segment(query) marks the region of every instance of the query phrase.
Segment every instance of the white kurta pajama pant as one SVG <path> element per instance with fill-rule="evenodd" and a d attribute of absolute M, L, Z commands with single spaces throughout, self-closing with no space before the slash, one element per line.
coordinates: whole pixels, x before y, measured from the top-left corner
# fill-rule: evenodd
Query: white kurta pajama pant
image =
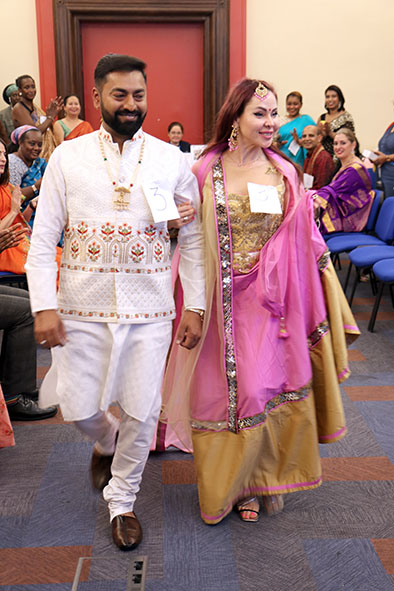
<path fill-rule="evenodd" d="M 161 406 L 161 385 L 172 332 L 172 324 L 170 320 L 155 323 L 139 324 L 115 324 L 64 320 L 67 338 L 65 346 L 52 349 L 52 366 L 45 379 L 40 394 L 40 405 L 47 406 L 49 401 L 60 404 L 65 421 L 74 421 L 79 429 L 97 442 L 97 450 L 108 455 L 113 454 L 118 423 L 107 410 L 112 402 L 117 401 L 121 409 L 121 419 L 115 454 L 111 468 L 112 478 L 103 493 L 109 507 L 111 521 L 117 515 L 132 511 L 155 430 Z M 56 378 L 56 389 L 52 388 Z"/>
<path fill-rule="evenodd" d="M 65 346 L 53 348 L 53 366 L 46 376 L 40 394 L 40 404 L 47 406 L 52 402 L 59 402 L 65 419 L 77 422 L 82 430 L 96 440 L 96 451 L 113 454 L 117 426 L 107 409 L 115 399 L 121 407 L 121 424 L 112 469 L 113 477 L 104 492 L 112 517 L 132 510 L 160 410 L 160 391 L 164 367 L 170 341 L 175 308 L 171 282 L 170 243 L 166 220 L 155 222 L 147 195 L 157 204 L 156 192 L 162 202 L 161 191 L 173 195 L 176 204 L 189 200 L 197 211 L 194 220 L 179 230 L 180 263 L 179 268 L 186 308 L 205 309 L 204 250 L 197 182 L 181 152 L 174 147 L 139 130 L 131 139 L 124 142 L 122 151 L 103 126 L 99 131 L 63 143 L 53 152 L 43 179 L 26 268 L 33 314 L 45 310 L 57 310 L 65 325 L 68 340 Z M 116 178 L 120 186 L 132 186 L 129 208 L 120 210 L 114 208 L 113 195 Z M 56 289 L 57 266 L 55 262 L 56 247 L 63 231 L 64 238 L 58 293 Z M 145 148 L 142 161 L 139 165 L 143 141 Z M 137 164 L 139 168 L 137 178 L 133 177 Z M 114 176 L 108 175 L 108 165 Z"/>

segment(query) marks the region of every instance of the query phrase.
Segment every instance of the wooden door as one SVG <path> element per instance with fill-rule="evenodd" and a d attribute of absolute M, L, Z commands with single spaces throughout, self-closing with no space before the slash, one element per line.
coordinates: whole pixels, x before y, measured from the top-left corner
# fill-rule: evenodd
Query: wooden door
<path fill-rule="evenodd" d="M 144 130 L 167 142 L 167 126 L 173 120 L 179 121 L 184 125 L 185 131 L 184 139 L 193 144 L 203 143 L 203 24 L 198 22 L 180 23 L 85 22 L 81 24 L 82 48 L 82 59 L 85 117 L 96 129 L 99 125 L 99 112 L 92 106 L 91 91 L 94 84 L 93 74 L 97 61 L 107 53 L 122 53 L 138 57 L 147 63 L 148 112 L 144 125 Z"/>

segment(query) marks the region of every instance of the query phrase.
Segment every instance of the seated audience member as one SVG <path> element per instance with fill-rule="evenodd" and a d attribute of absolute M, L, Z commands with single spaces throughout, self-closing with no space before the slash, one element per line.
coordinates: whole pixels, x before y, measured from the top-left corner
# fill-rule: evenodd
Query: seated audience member
<path fill-rule="evenodd" d="M 307 155 L 303 167 L 303 173 L 313 176 L 313 182 L 312 189 L 318 189 L 329 183 L 333 175 L 335 166 L 332 157 L 323 147 L 321 143 L 322 139 L 322 135 L 321 132 L 316 125 L 309 125 L 304 128 L 302 135 L 302 144 L 307 152 Z"/>
<path fill-rule="evenodd" d="M 0 286 L 0 330 L 3 330 L 3 336 L 0 357 L 0 380 L 10 420 L 33 420 L 46 419 L 55 415 L 58 409 L 54 406 L 42 409 L 37 405 L 38 393 L 36 387 L 36 355 L 37 347 L 35 342 L 33 326 L 34 320 L 31 314 L 29 296 L 28 291 L 18 288 L 13 288 L 6 286 Z"/>
<path fill-rule="evenodd" d="M 33 319 L 30 309 L 29 295 L 27 291 L 6 286 L 0 286 L 0 329 L 3 333 L 0 356 L 0 447 L 6 447 L 14 444 L 13 434 L 9 420 L 33 420 L 44 419 L 54 416 L 57 411 L 57 407 L 39 408 L 36 401 L 38 396 L 36 388 L 36 347 L 33 328 Z M 24 232 L 18 224 L 5 230 L 0 230 L 0 256 L 10 245 L 15 246 L 22 237 Z M 0 180 L 3 173 L 3 159 L 0 155 Z"/>
<path fill-rule="evenodd" d="M 25 227 L 25 232 L 29 229 L 26 223 L 29 219 L 32 211 L 30 207 L 31 202 L 37 201 L 37 198 L 32 199 L 32 195 L 25 198 L 18 185 L 13 190 L 9 182 L 9 165 L 6 147 L 4 143 L 0 140 L 0 230 L 8 229 L 11 230 L 10 226 L 16 222 L 20 224 L 20 227 Z M 21 274 L 25 272 L 25 264 L 30 242 L 28 236 L 24 235 L 17 244 L 10 244 L 10 247 L 0 253 L 0 270 Z M 23 198 L 25 204 L 27 200 L 29 202 L 22 215 L 20 209 Z M 60 263 L 61 249 L 58 247 L 57 256 L 58 266 Z"/>
<path fill-rule="evenodd" d="M 23 126 L 14 130 L 11 135 L 12 142 L 17 151 L 9 155 L 9 164 L 10 180 L 11 184 L 20 186 L 25 200 L 29 200 L 29 206 L 34 212 L 36 205 L 39 192 L 43 175 L 45 171 L 47 164 L 46 160 L 40 156 L 42 145 L 42 134 L 37 128 L 30 126 Z"/>
<path fill-rule="evenodd" d="M 14 84 L 9 84 L 4 88 L 2 96 L 4 100 L 9 106 L 0 111 L 0 121 L 4 126 L 7 137 L 9 142 L 11 133 L 14 129 L 14 125 L 12 117 L 12 109 L 19 100 L 19 92 L 18 87 Z"/>
<path fill-rule="evenodd" d="M 178 147 L 183 152 L 190 152 L 190 144 L 182 139 L 184 133 L 184 129 L 182 124 L 178 122 L 174 121 L 174 122 L 170 123 L 168 127 L 168 131 L 169 143 L 173 145 Z"/>
<path fill-rule="evenodd" d="M 69 95 L 64 98 L 64 104 L 63 109 L 66 116 L 55 122 L 53 128 L 56 140 L 58 144 L 65 140 L 70 140 L 83 135 L 93 132 L 93 129 L 89 122 L 80 119 L 79 117 L 81 110 L 80 102 L 78 97 L 74 95 Z"/>
<path fill-rule="evenodd" d="M 0 448 L 9 447 L 15 445 L 14 435 L 11 424 L 6 404 L 2 390 L 0 385 Z M 17 224 L 5 230 L 0 230 L 0 253 L 5 249 L 18 244 L 24 233 L 20 224 Z"/>
<path fill-rule="evenodd" d="M 381 178 L 383 184 L 385 197 L 388 197 L 394 195 L 394 121 L 388 127 L 379 141 L 378 149 L 375 153 L 377 154 L 378 158 L 374 160 L 373 164 L 380 168 Z"/>
<path fill-rule="evenodd" d="M 15 128 L 26 125 L 37 127 L 43 133 L 43 143 L 41 155 L 47 161 L 57 145 L 53 132 L 52 126 L 55 119 L 64 104 L 60 96 L 51 100 L 45 112 L 33 102 L 36 95 L 36 90 L 35 83 L 32 77 L 28 75 L 23 75 L 16 79 L 16 84 L 19 88 L 20 100 L 13 108 L 12 113 L 13 122 Z"/>
<path fill-rule="evenodd" d="M 330 184 L 318 190 L 314 195 L 314 199 L 320 206 L 320 228 L 323 234 L 338 231 L 361 231 L 366 225 L 374 196 L 368 171 L 361 160 L 357 147 L 356 135 L 349 129 L 343 128 L 334 135 L 333 145 L 334 153 L 340 161 L 340 168 L 333 178 Z"/>
<path fill-rule="evenodd" d="M 347 128 L 354 132 L 355 128 L 353 119 L 350 113 L 346 111 L 344 106 L 345 102 L 344 96 L 340 88 L 335 85 L 330 85 L 325 91 L 325 107 L 327 112 L 321 115 L 317 123 L 317 124 L 323 135 L 322 144 L 324 148 L 332 155 L 334 154 L 333 143 L 334 136 L 341 128 Z"/>
<path fill-rule="evenodd" d="M 308 125 L 314 125 L 314 121 L 309 115 L 300 113 L 303 99 L 301 93 L 294 91 L 287 95 L 286 100 L 286 105 L 287 113 L 286 122 L 279 128 L 276 142 L 280 150 L 295 163 L 302 167 L 305 157 L 305 151 L 300 144 L 300 140 L 304 127 Z M 298 149 L 295 153 L 289 149 L 293 139 L 298 145 Z"/>
<path fill-rule="evenodd" d="M 10 229 L 13 224 L 18 223 L 20 228 L 25 227 L 23 235 L 17 244 L 11 245 L 0 253 L 0 271 L 4 271 L 19 274 L 23 274 L 29 246 L 29 240 L 26 234 L 26 221 L 22 215 L 20 210 L 22 199 L 22 194 L 20 188 L 16 187 L 11 193 L 11 187 L 8 182 L 9 176 L 7 153 L 4 143 L 0 140 L 0 231 Z"/>

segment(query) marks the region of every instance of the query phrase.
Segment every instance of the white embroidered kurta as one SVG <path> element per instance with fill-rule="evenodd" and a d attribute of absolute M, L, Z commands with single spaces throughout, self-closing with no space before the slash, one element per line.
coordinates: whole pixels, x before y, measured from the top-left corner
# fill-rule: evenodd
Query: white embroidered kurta
<path fill-rule="evenodd" d="M 155 223 L 141 185 L 152 181 L 173 193 L 176 203 L 185 198 L 192 201 L 197 213 L 193 222 L 181 228 L 178 238 L 181 257 L 179 271 L 183 287 L 185 307 L 205 308 L 205 296 L 202 237 L 197 183 L 182 153 L 176 148 L 140 131 L 133 139 L 124 143 L 122 155 L 110 136 L 102 127 L 101 130 L 61 144 L 52 155 L 43 179 L 26 270 L 28 278 L 32 312 L 56 308 L 64 320 L 68 339 L 65 346 L 53 349 L 53 366 L 44 381 L 40 395 L 41 407 L 60 402 L 65 420 L 81 420 L 107 408 L 116 399 L 127 414 L 144 422 L 160 395 L 160 383 L 171 335 L 171 320 L 175 314 L 171 280 L 170 245 L 166 222 Z M 130 209 L 118 211 L 113 208 L 114 181 L 127 188 L 134 181 L 130 196 Z M 64 229 L 64 244 L 61 262 L 59 290 L 56 295 L 57 266 L 55 262 L 55 248 Z M 134 173 L 140 154 L 144 134 L 146 141 L 137 177 Z M 149 350 L 141 355 L 136 343 L 142 337 Z M 100 149 L 99 133 L 102 139 L 111 177 Z M 125 324 L 141 324 L 141 335 L 131 327 L 129 333 Z M 162 323 L 158 336 L 153 329 L 155 323 Z"/>
<path fill-rule="evenodd" d="M 185 307 L 205 308 L 203 257 L 203 249 L 197 184 L 181 152 L 172 146 L 140 131 L 133 139 L 124 143 L 122 155 L 110 136 L 102 127 L 101 130 L 61 144 L 52 155 L 43 179 L 30 249 L 26 266 L 33 313 L 45 309 L 57 309 L 62 317 L 95 321 L 130 323 L 158 321 L 176 316 L 171 286 L 170 243 L 166 222 L 155 223 L 140 184 L 154 181 L 174 194 L 176 203 L 182 197 L 191 200 L 197 212 L 195 220 L 181 229 L 178 236 L 181 258 L 179 271 L 183 287 Z M 119 185 L 128 187 L 133 177 L 140 153 L 144 134 L 145 146 L 141 165 L 130 196 L 130 210 L 116 211 L 113 206 L 114 181 Z M 59 291 L 56 298 L 56 280 L 55 247 L 64 229 L 64 245 L 61 263 Z M 111 178 L 100 149 L 99 133 L 102 138 Z"/>

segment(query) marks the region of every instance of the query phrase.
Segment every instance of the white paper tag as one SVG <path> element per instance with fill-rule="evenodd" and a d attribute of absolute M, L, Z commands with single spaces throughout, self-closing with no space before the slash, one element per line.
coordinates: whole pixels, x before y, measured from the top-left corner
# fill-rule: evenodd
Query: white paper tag
<path fill-rule="evenodd" d="M 152 213 L 153 218 L 155 223 L 179 218 L 179 214 L 174 199 L 173 193 L 169 190 L 160 186 L 157 182 L 153 181 L 154 182 L 147 182 L 142 184 L 142 187 Z"/>
<path fill-rule="evenodd" d="M 261 213 L 278 214 L 282 213 L 282 209 L 277 189 L 275 186 L 263 185 L 248 182 L 248 189 L 251 213 Z"/>
<path fill-rule="evenodd" d="M 288 149 L 289 151 L 292 155 L 296 156 L 298 152 L 300 149 L 300 145 L 293 139 L 289 145 Z"/>
<path fill-rule="evenodd" d="M 313 175 L 310 175 L 306 173 L 304 173 L 303 176 L 303 182 L 305 189 L 310 189 L 313 187 L 314 177 Z"/>
<path fill-rule="evenodd" d="M 369 150 L 365 149 L 362 153 L 363 156 L 367 158 L 372 162 L 378 158 L 378 155 L 373 152 Z"/>

